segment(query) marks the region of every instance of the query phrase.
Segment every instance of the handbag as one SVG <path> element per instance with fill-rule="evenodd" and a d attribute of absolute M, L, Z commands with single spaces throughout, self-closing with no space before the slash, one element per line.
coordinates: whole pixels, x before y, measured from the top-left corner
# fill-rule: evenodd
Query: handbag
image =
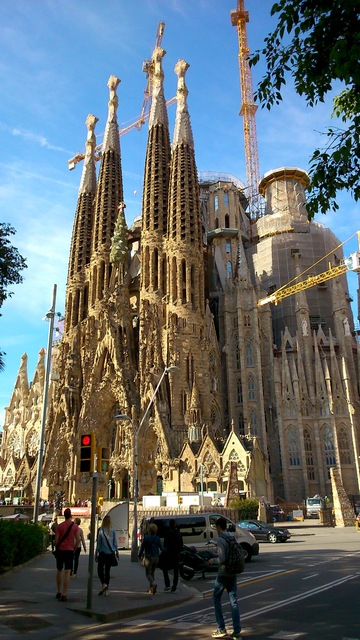
<path fill-rule="evenodd" d="M 105 533 L 103 529 L 102 530 L 103 534 L 110 550 L 111 551 L 110 566 L 113 567 L 118 566 L 118 560 L 116 554 L 112 549 L 106 534 Z"/>

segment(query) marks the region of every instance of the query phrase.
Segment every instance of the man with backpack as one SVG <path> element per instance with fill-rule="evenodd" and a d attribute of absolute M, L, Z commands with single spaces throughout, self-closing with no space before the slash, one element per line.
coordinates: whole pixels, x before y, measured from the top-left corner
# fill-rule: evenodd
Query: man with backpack
<path fill-rule="evenodd" d="M 210 562 L 213 564 L 217 563 L 219 567 L 215 582 L 213 593 L 213 599 L 216 621 L 219 628 L 211 634 L 213 638 L 221 638 L 230 637 L 241 640 L 241 630 L 240 615 L 237 598 L 237 579 L 236 575 L 244 569 L 243 558 L 241 563 L 242 551 L 240 545 L 236 542 L 234 534 L 226 530 L 227 523 L 225 519 L 221 517 L 216 520 L 216 528 L 218 533 L 217 548 L 218 558 Z M 225 627 L 225 623 L 222 610 L 221 598 L 225 589 L 227 590 L 231 608 L 231 613 L 233 625 L 233 634 L 228 634 Z"/>

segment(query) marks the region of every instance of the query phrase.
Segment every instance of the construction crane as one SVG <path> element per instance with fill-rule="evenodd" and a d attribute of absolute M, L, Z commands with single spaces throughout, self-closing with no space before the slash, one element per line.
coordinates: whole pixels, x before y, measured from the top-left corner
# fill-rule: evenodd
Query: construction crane
<path fill-rule="evenodd" d="M 239 54 L 238 53 L 242 104 L 240 114 L 243 118 L 244 140 L 246 164 L 246 175 L 249 192 L 249 211 L 251 218 L 255 220 L 262 215 L 262 200 L 258 190 L 260 178 L 255 114 L 256 116 L 257 106 L 254 102 L 252 75 L 249 63 L 249 56 L 250 50 L 248 46 L 246 24 L 249 20 L 249 13 L 244 7 L 244 0 L 237 0 L 237 9 L 232 11 L 230 15 L 232 25 L 237 27 Z"/>
<path fill-rule="evenodd" d="M 285 298 L 312 287 L 312 286 L 319 285 L 333 278 L 344 274 L 348 271 L 360 272 L 360 251 L 358 250 L 342 261 L 341 260 L 339 265 L 332 266 L 329 262 L 327 270 L 317 275 L 310 275 L 304 280 L 292 285 L 286 284 L 281 287 L 270 295 L 264 298 L 258 300 L 257 306 L 260 307 L 267 304 L 272 303 L 276 305 Z M 359 245 L 360 248 L 360 232 L 357 232 Z"/>
<path fill-rule="evenodd" d="M 149 120 L 153 85 L 154 65 L 153 58 L 150 60 L 144 60 L 142 70 L 146 73 L 147 83 L 144 93 L 144 97 L 140 115 L 126 127 L 119 129 L 119 137 L 127 133 L 136 128 L 140 130 L 145 122 Z M 158 26 L 155 43 L 154 50 L 161 46 L 165 26 L 165 22 L 160 22 Z M 68 161 L 68 166 L 69 170 L 75 169 L 77 163 L 81 162 L 85 157 L 85 153 L 79 152 Z M 95 159 L 96 161 L 100 160 L 101 156 L 102 143 L 95 147 Z M 166 102 L 166 106 L 169 106 L 176 101 L 176 96 Z"/>

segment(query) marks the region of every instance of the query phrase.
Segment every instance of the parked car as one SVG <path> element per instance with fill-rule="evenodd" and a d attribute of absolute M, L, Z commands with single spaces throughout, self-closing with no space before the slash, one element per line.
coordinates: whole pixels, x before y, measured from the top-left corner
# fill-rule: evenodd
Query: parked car
<path fill-rule="evenodd" d="M 266 523 L 262 521 L 256 520 L 243 520 L 238 523 L 240 527 L 247 529 L 251 532 L 258 541 L 268 541 L 272 543 L 281 542 L 285 542 L 291 537 L 291 533 L 287 528 L 279 527 L 275 527 Z"/>

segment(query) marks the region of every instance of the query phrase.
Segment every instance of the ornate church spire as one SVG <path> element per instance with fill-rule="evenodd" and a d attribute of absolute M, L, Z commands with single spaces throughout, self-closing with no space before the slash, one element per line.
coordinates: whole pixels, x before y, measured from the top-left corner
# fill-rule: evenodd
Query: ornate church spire
<path fill-rule="evenodd" d="M 83 307 L 87 307 L 88 294 L 85 285 L 85 268 L 90 263 L 92 236 L 93 212 L 93 203 L 96 190 L 95 148 L 96 144 L 95 127 L 98 120 L 94 115 L 89 114 L 86 120 L 87 131 L 86 150 L 79 191 L 72 236 L 68 272 L 66 299 L 66 329 L 77 325 L 87 312 Z"/>
<path fill-rule="evenodd" d="M 175 67 L 175 72 L 178 76 L 177 99 L 177 109 L 172 154 L 169 203 L 168 248 L 169 269 L 171 270 L 169 281 L 170 287 L 170 302 L 186 304 L 194 310 L 199 310 L 203 314 L 205 309 L 204 292 L 202 242 L 202 233 L 198 179 L 195 158 L 193 138 L 187 104 L 188 91 L 185 82 L 185 73 L 189 66 L 184 60 L 179 60 Z"/>
<path fill-rule="evenodd" d="M 123 199 L 123 191 L 120 144 L 117 119 L 118 98 L 116 92 L 120 79 L 113 75 L 109 77 L 108 85 L 110 92 L 110 99 L 108 105 L 108 115 L 102 148 L 102 157 L 96 196 L 93 238 L 92 247 L 92 284 L 91 299 L 93 304 L 98 300 L 102 299 L 109 284 L 111 273 L 111 267 L 109 259 L 109 254 L 116 221 L 118 216 L 118 208 Z"/>

